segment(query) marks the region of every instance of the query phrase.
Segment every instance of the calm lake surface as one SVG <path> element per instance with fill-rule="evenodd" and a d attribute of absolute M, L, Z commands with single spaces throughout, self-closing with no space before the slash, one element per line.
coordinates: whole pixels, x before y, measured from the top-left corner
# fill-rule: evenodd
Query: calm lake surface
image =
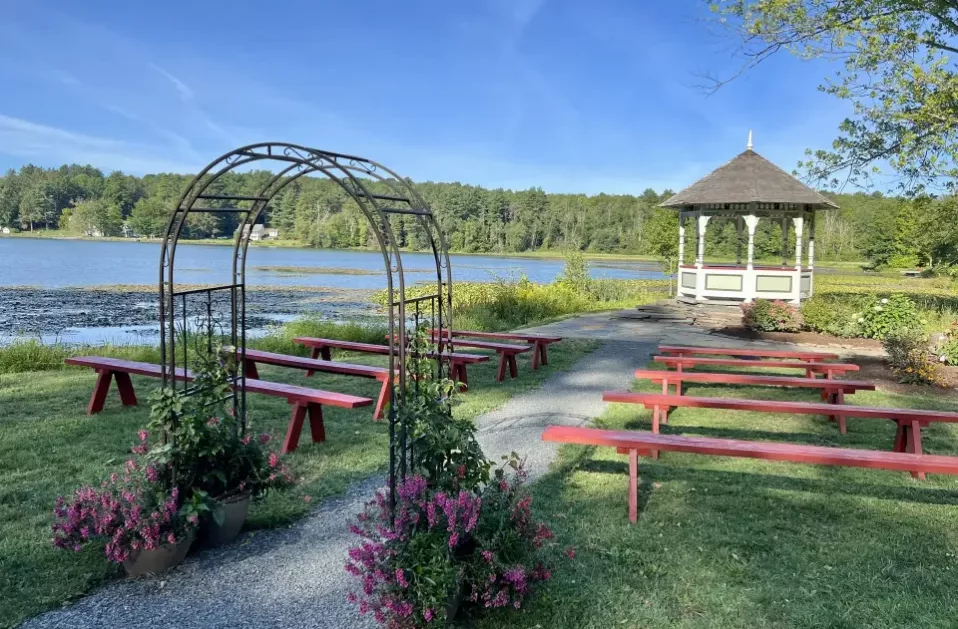
<path fill-rule="evenodd" d="M 159 243 L 13 238 L 0 238 L 0 286 L 29 286 L 52 288 L 158 283 Z M 247 284 L 263 286 L 318 286 L 335 288 L 380 289 L 386 286 L 383 257 L 379 252 L 250 246 L 247 267 Z M 555 259 L 452 255 L 453 281 L 489 281 L 498 278 L 518 278 L 524 274 L 533 282 L 544 283 L 552 281 L 561 273 L 563 261 Z M 232 246 L 190 244 L 177 247 L 176 281 L 185 284 L 229 283 L 232 258 Z M 610 262 L 591 263 L 592 277 L 626 279 L 664 277 L 655 263 Z M 419 272 L 406 273 L 413 281 L 427 281 L 436 276 L 431 254 L 403 253 L 403 267 Z M 278 272 L 257 267 L 312 267 L 364 271 L 368 274 Z"/>
<path fill-rule="evenodd" d="M 158 243 L 17 238 L 0 238 L 0 345 L 26 335 L 48 342 L 87 343 L 154 343 L 158 334 L 156 296 L 160 247 Z M 269 327 L 307 314 L 339 319 L 378 316 L 369 293 L 386 287 L 383 257 L 379 252 L 250 246 L 247 265 L 249 327 L 251 336 L 264 333 Z M 517 279 L 523 275 L 538 283 L 552 282 L 562 271 L 564 261 L 556 259 L 455 255 L 451 257 L 454 282 Z M 178 284 L 227 284 L 231 282 L 232 246 L 191 244 L 178 246 L 175 278 Z M 598 278 L 629 279 L 655 279 L 665 277 L 654 263 L 619 261 L 590 262 L 591 276 Z M 403 265 L 411 282 L 435 280 L 435 271 L 431 254 L 403 253 Z M 116 289 L 117 285 L 140 285 L 140 289 Z"/>

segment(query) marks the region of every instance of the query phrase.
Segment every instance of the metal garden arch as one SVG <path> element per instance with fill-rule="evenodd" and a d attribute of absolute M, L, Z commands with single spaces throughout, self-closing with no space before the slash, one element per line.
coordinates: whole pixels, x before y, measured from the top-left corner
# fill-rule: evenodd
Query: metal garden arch
<path fill-rule="evenodd" d="M 216 159 L 194 177 L 180 198 L 168 224 L 162 243 L 159 274 L 159 310 L 164 387 L 179 387 L 189 396 L 191 385 L 175 375 L 190 368 L 190 345 L 202 333 L 209 349 L 216 340 L 226 340 L 237 352 L 236 368 L 233 374 L 231 399 L 234 414 L 245 429 L 246 417 L 246 260 L 251 231 L 273 198 L 292 182 L 306 175 L 319 174 L 336 183 L 356 204 L 367 219 L 383 259 L 387 277 L 389 334 L 397 341 L 390 346 L 389 367 L 399 378 L 390 395 L 389 429 L 390 437 L 390 487 L 394 492 L 396 481 L 406 476 L 407 455 L 411 442 L 407 425 L 397 421 L 397 408 L 401 406 L 406 389 L 407 325 L 425 322 L 443 334 L 451 327 L 451 268 L 446 243 L 432 210 L 407 179 L 380 164 L 364 158 L 285 143 L 268 142 L 240 147 Z M 230 284 L 200 288 L 178 288 L 175 279 L 177 244 L 189 215 L 200 213 L 237 214 L 239 222 L 234 241 Z M 425 234 L 435 262 L 436 291 L 417 298 L 406 298 L 407 284 L 394 220 L 412 220 Z M 249 196 L 215 193 L 222 176 L 246 166 L 265 162 L 278 170 L 257 193 Z M 212 325 L 214 304 L 226 311 L 225 324 Z M 389 193 L 370 190 L 374 181 Z M 435 361 L 438 375 L 442 376 L 443 361 Z"/>

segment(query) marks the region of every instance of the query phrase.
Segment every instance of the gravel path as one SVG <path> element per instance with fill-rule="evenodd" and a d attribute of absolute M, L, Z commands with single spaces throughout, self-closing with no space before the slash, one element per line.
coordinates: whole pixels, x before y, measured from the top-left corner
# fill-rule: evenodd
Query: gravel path
<path fill-rule="evenodd" d="M 346 527 L 347 518 L 358 512 L 384 479 L 376 477 L 353 485 L 343 497 L 325 501 L 317 510 L 291 528 L 259 532 L 225 548 L 201 553 L 164 577 L 116 582 L 65 608 L 38 616 L 21 626 L 25 629 L 127 629 L 131 627 L 192 629 L 299 628 L 361 629 L 374 626 L 371 619 L 361 617 L 344 598 L 353 585 L 343 568 L 348 547 L 353 540 Z M 481 443 L 491 459 L 515 451 L 526 457 L 531 476 L 544 474 L 555 453 L 555 445 L 542 443 L 539 437 L 545 424 L 579 425 L 602 413 L 601 391 L 630 386 L 633 370 L 646 362 L 654 346 L 652 338 L 640 342 L 608 342 L 576 364 L 569 372 L 553 374 L 539 389 L 513 398 L 501 408 L 477 418 Z"/>

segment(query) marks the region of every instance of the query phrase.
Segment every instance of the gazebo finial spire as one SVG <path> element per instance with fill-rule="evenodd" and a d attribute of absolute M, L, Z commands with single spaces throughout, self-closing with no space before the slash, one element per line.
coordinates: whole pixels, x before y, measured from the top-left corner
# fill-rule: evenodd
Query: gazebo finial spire
<path fill-rule="evenodd" d="M 753 150 L 753 142 L 752 131 L 750 128 L 748 135 L 746 150 Z"/>

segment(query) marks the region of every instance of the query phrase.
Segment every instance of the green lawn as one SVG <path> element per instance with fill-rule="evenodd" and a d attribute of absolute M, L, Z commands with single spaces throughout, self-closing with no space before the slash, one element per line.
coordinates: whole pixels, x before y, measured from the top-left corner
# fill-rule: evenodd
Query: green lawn
<path fill-rule="evenodd" d="M 123 463 L 129 447 L 136 442 L 136 430 L 148 421 L 148 407 L 122 409 L 114 389 L 103 412 L 90 418 L 84 412 L 95 380 L 91 370 L 68 369 L 0 375 L 0 596 L 0 627 L 10 627 L 30 616 L 81 595 L 105 581 L 121 576 L 121 569 L 107 563 L 99 548 L 90 548 L 78 554 L 55 550 L 49 542 L 53 503 L 57 495 L 71 493 L 79 484 L 96 482 Z M 387 422 L 372 422 L 372 407 L 354 410 L 324 409 L 327 443 L 312 446 L 307 433 L 289 461 L 302 482 L 291 492 L 271 496 L 252 507 L 250 528 L 284 525 L 304 515 L 325 497 L 341 492 L 350 482 L 383 471 L 387 458 Z M 516 394 L 537 386 L 552 373 L 567 369 L 573 362 L 595 347 L 594 343 L 566 341 L 550 349 L 550 365 L 532 372 L 527 358 L 521 361 L 519 379 L 495 384 L 496 361 L 470 368 L 471 391 L 462 396 L 456 414 L 470 418 L 500 405 Z M 319 374 L 307 380 L 300 371 L 262 367 L 261 377 L 376 398 L 380 386 L 376 381 Z M 272 432 L 279 439 L 284 434 L 290 411 L 284 400 L 249 396 L 252 430 Z M 133 378 L 142 405 L 157 383 L 155 379 Z M 384 365 L 383 359 L 348 355 L 348 361 Z"/>
<path fill-rule="evenodd" d="M 611 449 L 565 446 L 551 472 L 534 487 L 537 513 L 553 525 L 557 536 L 554 578 L 521 613 L 491 617 L 481 628 L 626 628 L 630 629 L 733 628 L 955 628 L 958 623 L 958 478 L 935 476 L 922 483 L 900 473 L 666 453 L 657 461 L 640 459 L 640 516 L 635 526 L 627 520 L 627 461 Z M 888 421 L 849 419 L 849 434 L 843 437 L 823 418 L 691 409 L 674 410 L 664 433 L 781 441 L 890 450 L 895 427 Z M 864 392 L 851 396 L 850 403 L 956 410 L 955 402 L 930 391 L 925 395 L 907 396 Z M 817 392 L 690 385 L 689 394 L 817 401 Z M 630 405 L 613 405 L 599 422 L 607 428 L 650 430 L 651 412 Z M 927 452 L 958 454 L 958 429 L 941 423 L 925 430 Z M 573 543 L 576 559 L 570 562 L 560 551 Z"/>

